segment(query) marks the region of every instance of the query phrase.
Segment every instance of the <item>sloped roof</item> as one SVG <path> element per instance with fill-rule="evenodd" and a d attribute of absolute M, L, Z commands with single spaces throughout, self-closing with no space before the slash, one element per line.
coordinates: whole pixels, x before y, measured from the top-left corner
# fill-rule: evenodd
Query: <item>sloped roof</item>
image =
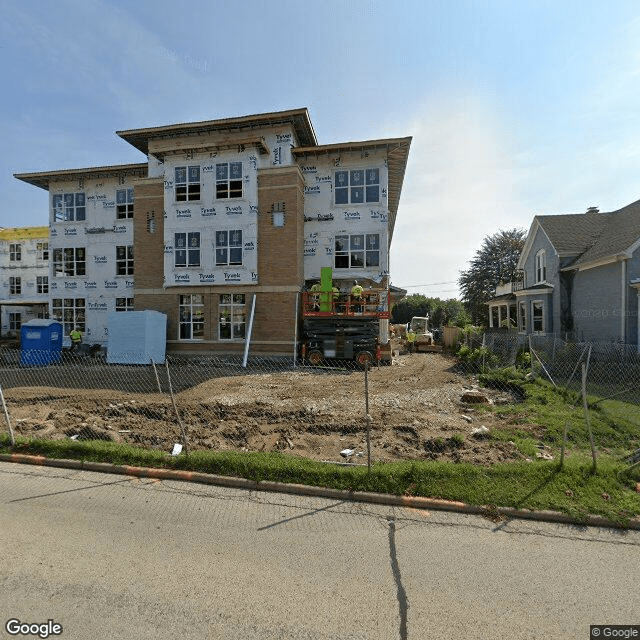
<path fill-rule="evenodd" d="M 575 266 L 579 266 L 625 252 L 631 248 L 640 238 L 640 201 L 637 201 L 617 211 L 604 215 L 604 223 L 598 238 L 575 262 Z"/>
<path fill-rule="evenodd" d="M 535 216 L 554 247 L 559 254 L 577 255 L 582 253 L 597 240 L 605 223 L 607 214 L 599 213 L 585 213 L 581 214 L 549 215 Z"/>
<path fill-rule="evenodd" d="M 556 250 L 561 255 L 576 257 L 569 267 L 576 267 L 608 258 L 625 252 L 640 239 L 640 200 L 615 211 L 603 213 L 589 212 L 581 214 L 549 215 L 541 215 L 535 217 Z"/>

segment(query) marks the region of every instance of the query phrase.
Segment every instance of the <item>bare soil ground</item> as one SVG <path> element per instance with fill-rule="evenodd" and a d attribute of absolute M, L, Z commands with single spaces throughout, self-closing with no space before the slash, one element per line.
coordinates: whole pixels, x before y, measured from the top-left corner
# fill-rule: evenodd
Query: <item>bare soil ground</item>
<path fill-rule="evenodd" d="M 344 461 L 340 451 L 351 448 L 355 453 L 349 459 L 355 463 L 366 462 L 365 384 L 363 371 L 342 372 L 301 369 L 297 371 L 213 378 L 175 395 L 176 403 L 192 449 L 260 451 L 277 451 L 319 460 Z M 492 429 L 501 422 L 494 414 L 479 409 L 480 404 L 462 401 L 463 395 L 473 387 L 473 380 L 458 374 L 454 368 L 455 360 L 439 353 L 394 356 L 392 365 L 372 369 L 368 374 L 369 412 L 371 419 L 372 460 L 440 459 L 488 464 L 522 458 L 513 444 L 472 436 L 472 429 L 482 426 Z M 23 387 L 6 390 L 5 394 L 16 433 L 25 436 L 56 439 L 69 438 L 110 440 L 169 451 L 180 439 L 180 428 L 169 394 L 137 394 L 105 389 L 62 389 L 50 387 Z M 480 389 L 489 403 L 510 403 L 518 401 L 507 393 Z M 531 432 L 539 433 L 544 427 L 530 425 Z"/>

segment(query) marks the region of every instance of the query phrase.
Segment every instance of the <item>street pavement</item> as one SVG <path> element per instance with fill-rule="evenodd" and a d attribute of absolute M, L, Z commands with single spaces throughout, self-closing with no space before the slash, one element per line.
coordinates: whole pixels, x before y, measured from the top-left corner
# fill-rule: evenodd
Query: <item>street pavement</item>
<path fill-rule="evenodd" d="M 589 639 L 589 624 L 640 624 L 640 592 L 637 587 L 640 552 L 640 532 L 517 520 L 498 522 L 475 516 L 148 479 L 0 462 L 0 637 L 40 637 L 8 634 L 6 622 L 13 619 L 30 624 L 61 624 L 61 638 L 264 640 L 406 640 L 474 638 L 485 639 Z"/>

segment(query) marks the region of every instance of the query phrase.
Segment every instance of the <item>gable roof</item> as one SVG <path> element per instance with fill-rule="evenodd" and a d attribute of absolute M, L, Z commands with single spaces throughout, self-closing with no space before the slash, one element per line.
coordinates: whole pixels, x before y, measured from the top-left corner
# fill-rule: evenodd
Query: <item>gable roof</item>
<path fill-rule="evenodd" d="M 606 213 L 590 212 L 580 214 L 546 215 L 535 216 L 525 247 L 522 252 L 518 267 L 522 268 L 526 255 L 531 250 L 535 232 L 541 227 L 559 256 L 574 258 L 564 269 L 572 269 L 613 260 L 623 254 L 629 254 L 636 243 L 640 242 L 640 200 L 615 211 Z"/>
<path fill-rule="evenodd" d="M 560 255 L 578 255 L 582 253 L 597 240 L 605 223 L 606 214 L 598 213 L 585 213 L 581 214 L 551 215 L 535 216 L 553 246 Z"/>
<path fill-rule="evenodd" d="M 604 214 L 604 223 L 601 228 L 599 235 L 595 242 L 585 250 L 575 262 L 573 266 L 580 266 L 628 252 L 631 248 L 640 238 L 640 201 L 637 201 L 615 212 Z"/>

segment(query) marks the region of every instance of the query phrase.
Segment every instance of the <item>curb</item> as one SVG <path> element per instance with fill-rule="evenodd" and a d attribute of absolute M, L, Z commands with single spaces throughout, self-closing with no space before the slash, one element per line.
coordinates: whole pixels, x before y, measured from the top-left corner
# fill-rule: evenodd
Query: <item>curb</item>
<path fill-rule="evenodd" d="M 590 515 L 581 520 L 564 513 L 546 510 L 538 511 L 505 507 L 472 505 L 457 501 L 413 496 L 342 490 L 306 485 L 268 481 L 254 481 L 237 477 L 161 468 L 138 467 L 108 463 L 52 458 L 23 454 L 0 454 L 0 461 L 125 475 L 135 477 L 182 481 L 249 490 L 274 492 L 385 505 L 437 510 L 510 519 L 515 518 L 575 525 L 640 530 L 640 518 L 631 519 L 625 527 L 609 520 L 602 516 Z"/>

